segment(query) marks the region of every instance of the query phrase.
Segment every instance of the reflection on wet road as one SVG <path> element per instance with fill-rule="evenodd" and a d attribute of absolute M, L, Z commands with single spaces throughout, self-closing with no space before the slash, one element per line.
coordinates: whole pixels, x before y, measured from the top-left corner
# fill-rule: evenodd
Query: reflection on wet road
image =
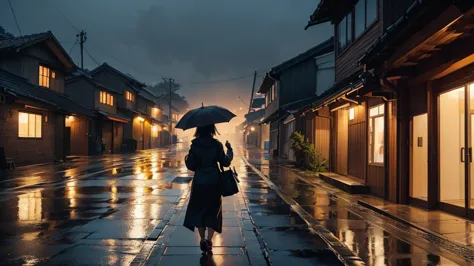
<path fill-rule="evenodd" d="M 144 239 L 153 231 L 160 221 L 176 203 L 183 190 L 189 186 L 187 182 L 172 182 L 178 176 L 188 176 L 188 172 L 180 158 L 183 158 L 187 147 L 181 151 L 155 150 L 126 155 L 109 156 L 94 158 L 76 158 L 64 164 L 34 166 L 21 168 L 2 178 L 0 185 L 0 248 L 1 264 L 22 265 L 48 264 L 81 265 L 129 265 L 141 249 Z"/>
<path fill-rule="evenodd" d="M 294 172 L 288 169 L 269 162 L 263 158 L 261 153 L 247 152 L 246 156 L 253 165 L 280 188 L 282 192 L 298 203 L 318 224 L 322 225 L 349 248 L 355 255 L 359 257 L 368 265 L 469 265 L 469 263 L 461 260 L 452 254 L 440 253 L 435 244 L 425 243 L 419 240 L 407 241 L 402 240 L 396 231 L 385 228 L 385 223 L 367 219 L 369 213 L 359 209 L 353 209 L 352 203 L 337 196 L 337 192 L 309 184 L 300 180 Z M 250 199 L 251 203 L 249 207 L 251 213 L 264 213 L 272 216 L 262 216 L 263 223 L 268 225 L 282 222 L 283 218 L 276 219 L 271 217 L 286 217 L 286 222 L 290 222 L 294 225 L 293 230 L 297 230 L 304 222 L 295 217 L 295 213 L 274 193 L 269 190 L 264 199 L 260 198 Z M 257 181 L 247 184 L 247 191 L 256 191 L 268 188 L 263 182 Z M 421 244 L 416 246 L 413 242 Z"/>

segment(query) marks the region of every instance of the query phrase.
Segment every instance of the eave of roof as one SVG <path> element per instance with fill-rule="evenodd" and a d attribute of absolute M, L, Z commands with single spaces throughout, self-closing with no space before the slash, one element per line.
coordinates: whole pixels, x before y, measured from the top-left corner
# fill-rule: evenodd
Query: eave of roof
<path fill-rule="evenodd" d="M 305 30 L 312 26 L 323 23 L 330 22 L 334 21 L 335 11 L 341 11 L 341 7 L 344 8 L 351 7 L 359 0 L 347 0 L 343 1 L 333 0 L 321 0 L 317 7 L 313 13 L 310 17 L 310 19 L 305 27 Z"/>
<path fill-rule="evenodd" d="M 82 79 L 97 87 L 108 91 L 109 92 L 119 95 L 123 95 L 123 92 L 112 89 L 111 88 L 104 85 L 99 82 L 86 74 L 81 73 L 78 75 L 76 75 L 69 78 L 65 81 L 66 85 L 79 79 Z"/>
<path fill-rule="evenodd" d="M 257 92 L 258 93 L 263 94 L 267 92 L 274 83 L 277 80 L 272 77 L 271 77 L 270 73 L 266 73 L 264 79 L 263 79 L 261 84 Z"/>
<path fill-rule="evenodd" d="M 0 41 L 0 51 L 13 50 L 17 52 L 21 50 L 41 42 L 51 39 L 58 48 L 65 58 L 71 65 L 71 71 L 77 69 L 77 67 L 72 59 L 69 55 L 64 49 L 64 48 L 59 42 L 51 31 L 39 33 L 28 35 L 20 36 L 12 38 L 2 39 Z"/>
<path fill-rule="evenodd" d="M 453 4 L 464 11 L 473 7 L 474 3 L 473 1 L 455 1 L 454 3 L 451 1 L 437 1 L 417 0 L 407 9 L 404 15 L 400 17 L 397 21 L 386 29 L 383 35 L 376 40 L 367 50 L 359 60 L 359 64 L 367 64 L 369 69 L 378 64 L 384 62 L 391 54 L 384 51 L 390 46 L 396 45 L 397 42 L 403 42 L 411 35 L 438 16 L 450 6 Z"/>
<path fill-rule="evenodd" d="M 32 84 L 26 79 L 4 70 L 0 69 L 0 86 L 6 89 L 6 91 L 18 96 L 23 97 L 49 105 L 59 111 L 69 114 L 76 115 L 95 116 L 95 112 L 92 110 L 75 102 L 75 101 L 63 94 L 56 93 L 51 90 Z"/>
<path fill-rule="evenodd" d="M 334 37 L 330 37 L 330 38 L 310 49 L 284 62 L 272 68 L 271 72 L 272 76 L 277 77 L 285 70 L 305 61 L 324 54 L 330 53 L 334 51 Z"/>
<path fill-rule="evenodd" d="M 104 62 L 104 63 L 91 71 L 90 72 L 91 76 L 92 75 L 104 69 L 107 69 L 112 71 L 121 76 L 125 79 L 133 83 L 137 84 L 140 88 L 136 88 L 136 86 L 135 85 L 131 85 L 138 90 L 139 90 L 146 86 L 146 84 L 137 80 L 129 74 L 124 73 L 108 64 Z"/>

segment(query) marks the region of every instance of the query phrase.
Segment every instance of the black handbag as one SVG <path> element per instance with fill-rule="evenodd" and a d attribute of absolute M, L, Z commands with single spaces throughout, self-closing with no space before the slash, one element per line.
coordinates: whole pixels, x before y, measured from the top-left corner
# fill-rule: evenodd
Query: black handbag
<path fill-rule="evenodd" d="M 223 197 L 226 197 L 231 196 L 239 192 L 238 184 L 236 183 L 240 183 L 239 179 L 234 167 L 233 171 L 232 171 L 229 166 L 229 170 L 224 171 L 224 167 L 220 167 L 221 173 L 220 172 L 221 186 L 221 193 Z"/>

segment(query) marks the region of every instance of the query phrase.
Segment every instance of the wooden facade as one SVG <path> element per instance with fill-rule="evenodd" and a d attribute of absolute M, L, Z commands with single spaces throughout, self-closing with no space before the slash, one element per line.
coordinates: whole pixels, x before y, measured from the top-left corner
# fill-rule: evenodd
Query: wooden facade
<path fill-rule="evenodd" d="M 383 82 L 378 81 L 378 76 L 374 77 L 373 72 L 368 72 L 365 64 L 360 64 L 360 60 L 374 43 L 378 42 L 386 29 L 399 18 L 414 1 L 410 0 L 397 1 L 393 0 L 378 0 L 369 2 L 365 0 L 349 1 L 335 1 L 323 0 L 313 14 L 309 26 L 329 21 L 333 22 L 336 49 L 335 64 L 335 85 L 332 90 L 332 94 L 326 94 L 312 106 L 318 110 L 327 105 L 331 111 L 329 168 L 332 172 L 352 178 L 369 186 L 372 194 L 393 202 L 399 202 L 402 192 L 399 177 L 405 169 L 398 169 L 398 163 L 401 156 L 399 152 L 399 137 L 400 131 L 408 132 L 407 125 L 402 125 L 398 118 L 402 112 L 390 86 Z M 420 105 L 413 104 L 413 109 L 420 108 Z"/>
<path fill-rule="evenodd" d="M 0 119 L 0 146 L 5 148 L 6 156 L 11 158 L 18 165 L 22 165 L 58 161 L 64 160 L 71 152 L 81 155 L 87 155 L 89 119 L 95 115 L 92 110 L 75 102 L 65 94 L 65 76 L 75 71 L 76 67 L 71 59 L 64 50 L 51 32 L 36 34 L 10 38 L 3 43 L 0 49 L 0 87 L 4 93 L 0 105 L 1 114 Z"/>
<path fill-rule="evenodd" d="M 361 61 L 380 81 L 384 89 L 397 92 L 396 100 L 388 102 L 386 109 L 386 126 L 388 130 L 386 137 L 387 151 L 385 155 L 386 160 L 385 187 L 378 186 L 378 190 L 385 190 L 387 199 L 394 202 L 413 204 L 425 208 L 438 209 L 474 219 L 474 170 L 471 163 L 474 126 L 473 108 L 471 89 L 474 89 L 474 63 L 472 43 L 474 8 L 474 3 L 455 3 L 447 1 L 433 1 L 421 3 L 417 2 L 409 9 L 410 14 L 400 19 L 417 21 L 413 24 L 405 21 L 392 29 L 403 33 L 395 37 L 388 34 L 385 40 L 374 44 Z M 377 175 L 374 169 L 369 169 L 368 178 L 372 179 L 371 175 Z"/>

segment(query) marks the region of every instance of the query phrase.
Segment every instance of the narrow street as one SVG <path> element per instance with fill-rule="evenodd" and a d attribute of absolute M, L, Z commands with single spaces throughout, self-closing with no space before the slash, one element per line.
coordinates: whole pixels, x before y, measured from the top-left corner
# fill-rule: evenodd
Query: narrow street
<path fill-rule="evenodd" d="M 256 149 L 249 150 L 237 145 L 234 165 L 239 173 L 241 193 L 224 199 L 224 233 L 215 237 L 214 256 L 201 256 L 198 236 L 182 226 L 189 196 L 189 177 L 192 173 L 187 171 L 182 160 L 188 149 L 187 144 L 179 144 L 170 149 L 153 150 L 126 155 L 89 158 L 74 158 L 63 164 L 31 166 L 17 169 L 1 182 L 1 245 L 2 265 L 252 265 L 336 265 L 344 263 L 350 265 L 470 265 L 461 249 L 458 254 L 438 243 L 431 243 L 413 230 L 355 204 L 344 193 L 317 180 L 305 180 L 286 167 L 270 162 L 268 156 Z"/>

